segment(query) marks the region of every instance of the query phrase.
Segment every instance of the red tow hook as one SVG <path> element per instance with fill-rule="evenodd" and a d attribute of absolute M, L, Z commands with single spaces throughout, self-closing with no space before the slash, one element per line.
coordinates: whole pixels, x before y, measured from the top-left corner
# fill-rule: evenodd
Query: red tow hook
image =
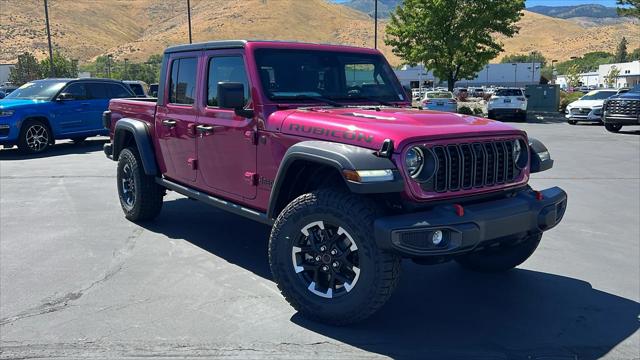
<path fill-rule="evenodd" d="M 536 200 L 540 201 L 544 199 L 542 192 L 538 191 L 533 191 L 535 192 L 535 196 Z"/>
<path fill-rule="evenodd" d="M 454 204 L 453 206 L 455 210 L 457 215 L 460 217 L 464 216 L 464 209 L 462 205 L 458 204 Z"/>

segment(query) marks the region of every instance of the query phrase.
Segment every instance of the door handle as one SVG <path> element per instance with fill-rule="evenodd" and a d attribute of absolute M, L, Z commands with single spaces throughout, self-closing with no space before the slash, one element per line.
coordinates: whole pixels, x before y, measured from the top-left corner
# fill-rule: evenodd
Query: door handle
<path fill-rule="evenodd" d="M 213 133 L 214 131 L 214 130 L 213 126 L 202 125 L 198 125 L 197 127 L 196 125 L 196 131 L 202 135 L 204 134 Z"/>
<path fill-rule="evenodd" d="M 176 123 L 176 120 L 166 119 L 162 121 L 162 125 L 170 128 L 175 127 Z"/>

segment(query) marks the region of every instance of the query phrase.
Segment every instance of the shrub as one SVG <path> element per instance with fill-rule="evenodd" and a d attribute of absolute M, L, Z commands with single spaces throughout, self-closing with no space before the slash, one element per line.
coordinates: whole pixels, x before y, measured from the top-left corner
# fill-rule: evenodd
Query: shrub
<path fill-rule="evenodd" d="M 472 109 L 470 107 L 466 106 L 463 106 L 458 109 L 458 113 L 463 114 L 470 115 L 474 115 L 474 113 Z"/>
<path fill-rule="evenodd" d="M 473 111 L 474 115 L 479 116 L 485 115 L 484 114 L 484 113 L 482 109 L 482 108 L 477 107 L 473 109 Z"/>
<path fill-rule="evenodd" d="M 561 90 L 560 97 L 560 112 L 565 112 L 567 105 L 583 96 L 584 94 L 580 92 L 574 92 L 570 93 L 562 91 Z"/>

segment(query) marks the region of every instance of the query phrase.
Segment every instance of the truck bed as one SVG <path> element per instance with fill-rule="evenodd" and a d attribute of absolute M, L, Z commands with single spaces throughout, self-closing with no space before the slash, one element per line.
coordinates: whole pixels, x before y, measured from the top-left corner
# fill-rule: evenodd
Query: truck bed
<path fill-rule="evenodd" d="M 147 123 L 149 129 L 152 134 L 154 131 L 154 119 L 155 117 L 157 98 L 123 98 L 121 99 L 112 99 L 109 104 L 109 109 L 111 112 L 110 137 L 113 137 L 113 130 L 117 121 L 123 118 L 129 118 L 141 120 Z"/>

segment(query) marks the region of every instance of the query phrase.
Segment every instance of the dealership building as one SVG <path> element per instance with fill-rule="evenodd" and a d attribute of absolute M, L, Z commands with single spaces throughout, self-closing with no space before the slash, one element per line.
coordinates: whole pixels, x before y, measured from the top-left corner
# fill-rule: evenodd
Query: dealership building
<path fill-rule="evenodd" d="M 640 84 L 640 60 L 630 62 L 609 64 L 600 65 L 598 71 L 583 73 L 578 76 L 580 76 L 579 81 L 581 86 L 586 86 L 598 88 L 602 88 L 606 87 L 607 77 L 613 67 L 619 70 L 619 73 L 615 80 L 613 87 L 617 88 L 630 87 Z M 567 88 L 568 86 L 566 75 L 558 75 L 556 82 L 562 88 Z"/>
<path fill-rule="evenodd" d="M 540 83 L 541 63 L 502 63 L 500 64 L 488 64 L 471 79 L 466 79 L 456 82 L 455 87 L 470 87 L 493 86 L 510 87 L 508 86 L 521 87 L 527 85 Z M 395 72 L 403 86 L 414 88 L 423 87 L 429 87 L 446 86 L 446 80 L 438 79 L 432 72 L 425 69 L 423 65 L 411 66 L 406 65 Z"/>

